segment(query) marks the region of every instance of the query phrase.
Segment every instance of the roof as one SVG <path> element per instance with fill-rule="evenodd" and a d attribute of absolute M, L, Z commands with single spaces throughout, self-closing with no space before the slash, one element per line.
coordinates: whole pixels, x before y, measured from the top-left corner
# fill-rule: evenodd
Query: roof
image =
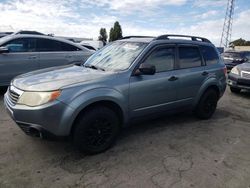
<path fill-rule="evenodd" d="M 207 39 L 202 37 L 183 35 L 175 35 L 169 34 L 171 35 L 162 35 L 157 37 L 147 36 L 128 36 L 121 39 L 122 41 L 137 42 L 144 42 L 149 43 L 155 41 L 164 41 L 164 43 L 178 43 L 195 44 L 199 44 L 212 45 L 212 43 Z"/>
<path fill-rule="evenodd" d="M 55 40 L 66 43 L 70 44 L 77 47 L 81 49 L 88 50 L 89 52 L 89 49 L 71 41 L 64 39 L 52 36 L 46 35 L 29 34 L 21 34 L 15 35 L 11 34 L 13 35 L 9 35 L 3 38 L 1 38 L 0 42 L 1 44 L 7 42 L 12 39 L 23 38 L 33 38 L 50 39 Z"/>

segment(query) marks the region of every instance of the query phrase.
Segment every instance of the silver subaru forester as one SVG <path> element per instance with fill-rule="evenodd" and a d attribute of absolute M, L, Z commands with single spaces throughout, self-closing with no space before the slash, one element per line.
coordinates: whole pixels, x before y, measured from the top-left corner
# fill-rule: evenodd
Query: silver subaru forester
<path fill-rule="evenodd" d="M 226 88 L 226 68 L 215 47 L 210 41 L 204 38 L 189 36 L 164 35 L 157 37 L 128 37 L 110 44 L 98 51 L 87 60 L 85 64 L 46 69 L 19 76 L 14 79 L 4 97 L 5 105 L 10 115 L 23 131 L 30 135 L 46 137 L 46 135 L 71 136 L 74 144 L 81 150 L 90 154 L 102 152 L 112 146 L 121 128 L 127 125 L 132 121 L 139 118 L 145 119 L 157 115 L 185 110 L 193 111 L 196 116 L 203 119 L 209 119 L 215 111 L 219 99 L 223 94 Z M 179 37 L 182 39 L 172 39 L 171 37 Z M 183 37 L 192 39 L 186 41 Z"/>

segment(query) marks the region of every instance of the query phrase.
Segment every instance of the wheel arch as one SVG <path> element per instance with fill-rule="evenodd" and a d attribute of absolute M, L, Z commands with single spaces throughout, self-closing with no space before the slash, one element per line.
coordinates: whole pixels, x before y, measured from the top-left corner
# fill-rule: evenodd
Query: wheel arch
<path fill-rule="evenodd" d="M 104 106 L 113 110 L 115 114 L 116 113 L 119 119 L 121 125 L 123 125 L 125 121 L 125 118 L 124 113 L 121 106 L 115 102 L 111 100 L 100 100 L 91 103 L 84 107 L 79 111 L 74 119 L 74 120 L 71 127 L 70 134 L 71 136 L 73 132 L 75 127 L 76 123 L 80 118 L 82 116 L 89 110 L 98 106 Z"/>

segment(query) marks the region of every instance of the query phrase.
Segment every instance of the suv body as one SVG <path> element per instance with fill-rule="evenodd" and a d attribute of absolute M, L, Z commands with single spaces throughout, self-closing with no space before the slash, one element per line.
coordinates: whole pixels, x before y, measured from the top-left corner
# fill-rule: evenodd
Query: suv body
<path fill-rule="evenodd" d="M 66 40 L 60 39 L 54 37 L 43 35 L 18 34 L 16 35 L 13 34 L 2 38 L 0 40 L 0 86 L 4 86 L 9 85 L 10 82 L 15 76 L 32 71 L 49 67 L 66 65 L 85 62 L 88 57 L 93 54 L 93 52 L 81 46 Z"/>
<path fill-rule="evenodd" d="M 204 119 L 211 117 L 216 108 L 217 102 L 224 92 L 226 87 L 225 66 L 214 46 L 206 38 L 199 41 L 192 36 L 192 40 L 169 39 L 169 34 L 155 38 L 128 38 L 114 42 L 97 51 L 84 65 L 55 68 L 33 72 L 15 78 L 4 97 L 5 105 L 9 113 L 16 123 L 28 134 L 43 135 L 48 132 L 58 136 L 66 136 L 73 135 L 74 141 L 84 152 L 97 153 L 110 147 L 118 131 L 118 127 L 127 125 L 131 120 L 147 116 L 186 109 L 193 110 L 200 117 Z M 93 134 L 99 134 L 111 131 L 112 138 L 108 138 L 107 143 L 99 147 L 87 147 L 85 138 Z M 44 95 L 47 100 L 41 102 Z M 91 132 L 88 128 L 97 129 Z M 102 135 L 101 140 L 107 137 Z M 111 126 L 107 131 L 106 126 Z"/>
<path fill-rule="evenodd" d="M 243 63 L 248 62 L 248 61 L 250 57 L 250 51 L 227 51 L 223 53 L 222 52 L 222 57 L 226 66 L 229 71 L 235 66 Z"/>

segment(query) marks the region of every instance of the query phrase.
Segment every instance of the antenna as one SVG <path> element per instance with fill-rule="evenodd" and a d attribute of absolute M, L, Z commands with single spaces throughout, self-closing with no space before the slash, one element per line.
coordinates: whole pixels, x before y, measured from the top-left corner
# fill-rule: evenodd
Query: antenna
<path fill-rule="evenodd" d="M 232 31 L 233 17 L 234 12 L 235 0 L 228 0 L 226 13 L 224 22 L 222 34 L 221 38 L 220 47 L 224 47 L 227 48 L 229 47 L 229 43 L 231 42 Z"/>

